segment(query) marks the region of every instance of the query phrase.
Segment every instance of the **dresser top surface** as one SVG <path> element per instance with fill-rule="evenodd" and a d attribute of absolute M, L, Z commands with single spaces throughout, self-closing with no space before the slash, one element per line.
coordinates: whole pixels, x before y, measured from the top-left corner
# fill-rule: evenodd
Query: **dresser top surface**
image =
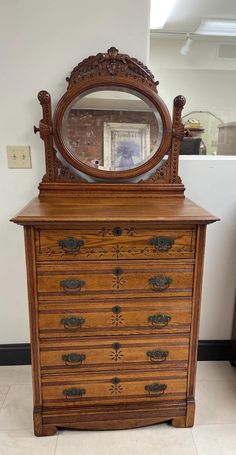
<path fill-rule="evenodd" d="M 140 200 L 140 198 L 127 198 L 101 197 L 87 198 L 84 197 L 80 199 L 62 198 L 55 198 L 40 200 L 39 198 L 35 198 L 14 217 L 10 220 L 21 225 L 51 224 L 69 222 L 73 223 L 85 221 L 142 221 L 196 223 L 208 224 L 219 220 L 208 212 L 188 199 L 184 198 L 153 198 Z"/>

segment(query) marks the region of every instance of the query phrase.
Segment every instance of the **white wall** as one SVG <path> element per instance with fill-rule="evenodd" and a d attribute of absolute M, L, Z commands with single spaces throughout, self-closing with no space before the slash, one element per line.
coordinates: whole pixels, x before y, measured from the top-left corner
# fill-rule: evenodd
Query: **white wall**
<path fill-rule="evenodd" d="M 209 156 L 205 157 L 180 157 L 180 174 L 186 187 L 186 196 L 190 198 L 207 209 L 215 215 L 221 218 L 221 221 L 209 226 L 207 235 L 203 292 L 200 331 L 200 339 L 230 339 L 231 335 L 236 282 L 236 157 L 218 157 Z M 195 41 L 188 56 L 184 57 L 179 52 L 184 41 L 171 39 L 152 39 L 150 50 L 150 67 L 160 84 L 158 90 L 160 95 L 167 103 L 171 111 L 174 97 L 179 94 L 183 94 L 187 98 L 184 114 L 194 110 L 208 110 L 226 121 L 236 121 L 236 93 L 235 89 L 236 71 L 236 64 L 235 60 L 218 59 L 217 54 L 218 43 L 205 41 Z M 231 155 L 236 155 L 236 145 Z"/>
<path fill-rule="evenodd" d="M 211 157 L 197 157 L 193 158 L 185 157 L 180 157 L 180 168 L 179 172 L 186 188 L 185 195 L 221 219 L 220 221 L 208 226 L 207 231 L 205 261 L 202 300 L 200 328 L 200 339 L 204 340 L 211 339 L 230 339 L 231 335 L 233 314 L 235 300 L 236 278 L 236 183 L 236 159 L 229 157 L 225 158 L 209 156 Z"/>
<path fill-rule="evenodd" d="M 71 68 L 86 56 L 105 50 L 111 45 L 116 45 L 120 50 L 137 57 L 145 62 L 148 54 L 148 3 L 141 0 L 99 0 L 40 0 L 0 0 L 0 48 L 1 61 L 0 84 L 1 89 L 0 138 L 1 152 L 0 156 L 1 212 L 0 237 L 1 251 L 0 275 L 1 279 L 1 298 L 0 343 L 20 343 L 29 341 L 26 281 L 22 228 L 12 224 L 7 221 L 31 198 L 37 194 L 37 186 L 44 172 L 44 161 L 43 144 L 39 137 L 33 135 L 32 124 L 38 124 L 42 112 L 36 97 L 39 90 L 46 89 L 51 93 L 54 105 L 66 88 L 65 79 Z M 203 160 L 181 159 L 180 173 L 186 186 L 186 194 L 221 218 L 221 222 L 208 227 L 202 313 L 200 338 L 205 339 L 226 339 L 230 337 L 236 273 L 235 260 L 236 229 L 235 210 L 235 188 L 236 160 L 208 160 L 207 164 Z M 217 81 L 209 75 L 209 81 L 213 83 L 218 96 L 212 97 L 211 89 L 204 92 L 204 80 L 208 58 L 205 58 L 205 68 L 202 59 L 199 71 L 204 71 L 203 77 L 196 89 L 196 61 L 184 60 L 184 65 L 188 67 L 190 73 L 184 73 L 183 61 L 177 65 L 162 43 L 161 50 L 153 56 L 153 46 L 151 56 L 151 68 L 160 82 L 160 95 L 172 105 L 172 99 L 179 93 L 186 95 L 188 102 L 186 110 L 196 109 L 196 104 L 202 107 L 203 101 L 208 107 L 212 103 L 211 109 L 218 105 L 225 112 L 232 111 L 232 120 L 235 120 L 235 89 L 227 92 L 232 80 L 223 79 L 223 67 L 218 68 L 221 72 Z M 7 165 L 5 148 L 7 144 L 26 144 L 31 146 L 33 170 L 8 170 Z M 230 73 L 225 73 L 225 77 L 231 78 Z M 231 63 L 228 69 L 234 70 Z"/>
<path fill-rule="evenodd" d="M 17 0 L 0 0 L 0 41 L 1 69 L 0 76 L 1 98 L 0 123 L 0 143 L 1 223 L 0 227 L 1 259 L 0 263 L 1 297 L 0 343 L 20 343 L 29 341 L 26 279 L 22 228 L 7 221 L 33 197 L 37 194 L 37 187 L 44 171 L 44 159 L 43 144 L 38 135 L 34 136 L 32 126 L 38 123 L 41 117 L 41 108 L 36 97 L 39 90 L 46 89 L 52 96 L 54 106 L 66 89 L 65 78 L 73 67 L 85 57 L 108 49 L 111 45 L 115 45 L 120 51 L 136 57 L 145 62 L 147 61 L 149 44 L 149 1 L 137 0 L 98 0 Z M 6 145 L 31 145 L 33 166 L 31 170 L 7 170 L 6 149 Z"/>
<path fill-rule="evenodd" d="M 149 65 L 160 85 L 158 87 L 159 94 L 165 101 L 171 111 L 174 97 L 179 94 L 183 94 L 187 100 L 184 111 L 184 115 L 193 110 L 207 110 L 219 117 L 225 122 L 236 121 L 236 93 L 235 89 L 236 71 L 236 59 L 219 59 L 217 55 L 219 43 L 215 42 L 201 41 L 194 41 L 191 49 L 188 55 L 184 56 L 179 53 L 184 41 L 179 39 L 151 39 L 150 54 L 150 61 Z"/>

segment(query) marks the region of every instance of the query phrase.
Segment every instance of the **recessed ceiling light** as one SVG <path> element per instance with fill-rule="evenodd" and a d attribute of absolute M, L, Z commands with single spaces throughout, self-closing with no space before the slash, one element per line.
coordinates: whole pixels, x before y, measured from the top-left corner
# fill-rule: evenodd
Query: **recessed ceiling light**
<path fill-rule="evenodd" d="M 158 29 L 163 28 L 164 25 L 173 7 L 176 2 L 176 0 L 151 0 L 151 4 L 150 23 L 150 28 L 153 29 Z"/>
<path fill-rule="evenodd" d="M 203 20 L 198 28 L 195 33 L 203 35 L 220 36 L 236 36 L 236 20 L 225 20 L 205 19 L 207 20 Z"/>

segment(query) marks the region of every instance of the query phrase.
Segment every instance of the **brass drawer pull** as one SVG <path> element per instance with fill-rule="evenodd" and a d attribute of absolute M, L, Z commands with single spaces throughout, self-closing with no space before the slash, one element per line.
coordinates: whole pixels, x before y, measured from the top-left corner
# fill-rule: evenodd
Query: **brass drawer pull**
<path fill-rule="evenodd" d="M 80 239 L 77 239 L 73 237 L 69 237 L 65 239 L 63 239 L 58 241 L 59 246 L 61 246 L 65 253 L 68 254 L 75 254 L 80 253 L 80 247 L 84 245 L 84 241 Z"/>
<path fill-rule="evenodd" d="M 157 237 L 150 239 L 149 243 L 155 247 L 157 251 L 161 252 L 162 251 L 169 251 L 172 247 L 174 245 L 175 241 L 173 238 L 164 236 L 161 236 Z"/>
<path fill-rule="evenodd" d="M 65 399 L 70 399 L 75 400 L 81 398 L 82 398 L 82 396 L 86 394 L 86 390 L 82 388 L 68 388 L 63 390 L 63 395 L 67 398 Z"/>
<path fill-rule="evenodd" d="M 151 350 L 153 351 L 149 351 L 146 353 L 149 358 L 151 362 L 156 363 L 160 363 L 164 362 L 169 354 L 169 352 L 168 351 L 156 350 Z"/>
<path fill-rule="evenodd" d="M 67 366 L 74 367 L 80 366 L 85 359 L 86 359 L 86 355 L 84 354 L 71 353 L 67 354 L 63 354 L 62 356 L 62 359 L 65 363 Z"/>
<path fill-rule="evenodd" d="M 158 383 L 152 383 L 154 384 L 149 384 L 144 387 L 144 389 L 150 394 L 148 395 L 155 394 L 155 396 L 159 396 L 163 395 L 167 387 L 167 385 L 166 384 Z"/>
<path fill-rule="evenodd" d="M 63 324 L 65 330 L 75 331 L 81 328 L 82 324 L 86 323 L 84 318 L 74 317 L 68 317 L 70 318 L 65 318 L 61 319 L 61 324 Z"/>
<path fill-rule="evenodd" d="M 164 275 L 158 275 L 160 276 L 151 277 L 149 280 L 149 284 L 151 284 L 154 291 L 158 292 L 162 292 L 169 288 L 169 287 L 173 280 L 171 279 L 173 278 L 162 276 Z"/>
<path fill-rule="evenodd" d="M 156 314 L 154 315 L 150 315 L 148 318 L 148 320 L 155 328 L 160 329 L 161 329 L 168 325 L 168 324 L 171 320 L 171 316 L 164 314 Z"/>
<path fill-rule="evenodd" d="M 81 280 L 71 279 L 67 279 L 69 280 L 63 280 L 60 282 L 60 286 L 62 287 L 64 291 L 69 292 L 75 292 L 80 291 L 82 287 L 86 284 L 85 281 Z"/>

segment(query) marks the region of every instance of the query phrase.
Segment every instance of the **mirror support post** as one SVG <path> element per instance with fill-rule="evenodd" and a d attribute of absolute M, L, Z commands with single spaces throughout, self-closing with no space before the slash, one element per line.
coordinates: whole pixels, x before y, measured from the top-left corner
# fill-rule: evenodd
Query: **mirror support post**
<path fill-rule="evenodd" d="M 53 135 L 52 118 L 51 99 L 50 95 L 47 91 L 43 90 L 39 92 L 38 97 L 40 103 L 42 107 L 43 114 L 43 118 L 39 121 L 39 128 L 34 127 L 34 133 L 40 132 L 40 136 L 44 143 L 45 151 L 45 155 L 46 173 L 43 180 L 48 182 L 52 182 L 56 181 L 56 175 L 57 171 L 56 162 L 56 156 L 53 147 Z"/>
<path fill-rule="evenodd" d="M 184 135 L 184 127 L 182 123 L 181 114 L 186 101 L 185 96 L 179 95 L 174 99 L 173 114 L 173 132 L 171 149 L 170 158 L 170 183 L 181 183 L 181 180 L 178 174 L 179 155 L 181 142 L 183 141 Z"/>

